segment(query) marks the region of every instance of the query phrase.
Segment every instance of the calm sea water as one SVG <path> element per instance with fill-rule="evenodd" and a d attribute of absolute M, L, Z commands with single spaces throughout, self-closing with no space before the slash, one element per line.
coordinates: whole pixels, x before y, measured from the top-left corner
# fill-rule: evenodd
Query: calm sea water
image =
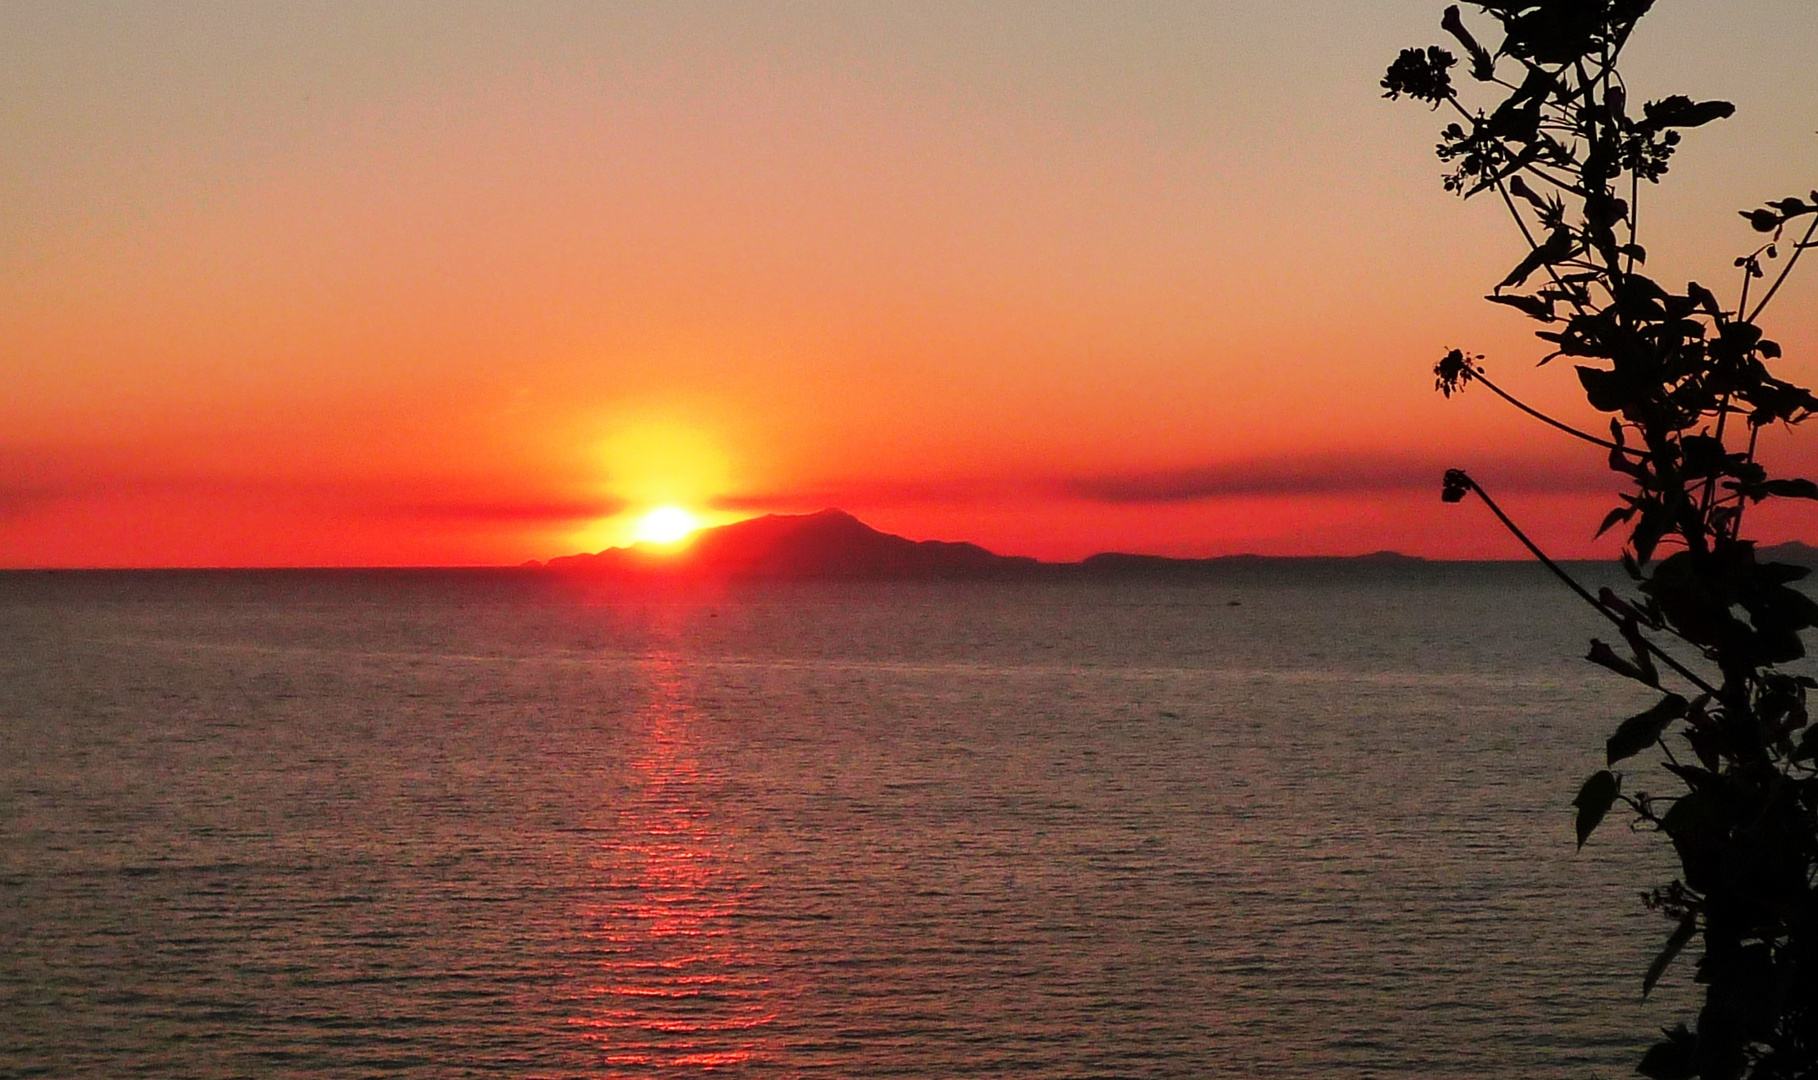
<path fill-rule="evenodd" d="M 672 595 L 579 589 L 508 573 L 0 574 L 0 1075 L 227 1076 L 1433 1077 L 1626 1075 L 1649 1034 L 1690 998 L 1684 970 L 1643 1003 L 1638 978 L 1668 927 L 1639 906 L 1638 891 L 1671 874 L 1665 850 L 1613 826 L 1574 854 L 1569 803 L 1616 717 L 1647 702 L 1578 658 L 1593 619 L 1529 566 L 1237 570 L 1198 585 L 976 584 L 779 586 Z"/>

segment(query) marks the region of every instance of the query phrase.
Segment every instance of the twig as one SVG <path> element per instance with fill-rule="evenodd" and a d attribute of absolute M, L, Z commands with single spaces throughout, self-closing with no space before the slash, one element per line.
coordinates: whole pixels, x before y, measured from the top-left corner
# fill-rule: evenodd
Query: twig
<path fill-rule="evenodd" d="M 1532 408 L 1504 391 L 1479 371 L 1473 371 L 1472 376 L 1504 400 L 1525 413 L 1559 430 L 1589 443 L 1643 460 L 1649 457 L 1647 452 L 1635 449 L 1595 436 L 1557 420 Z"/>
<path fill-rule="evenodd" d="M 1506 182 L 1499 178 L 1495 183 L 1495 188 L 1502 197 L 1506 206 L 1524 237 L 1530 245 L 1530 250 L 1538 250 L 1539 246 L 1521 215 L 1506 187 Z M 1582 314 L 1586 312 L 1586 305 L 1578 300 L 1575 294 L 1560 277 L 1554 264 L 1548 263 L 1543 265 L 1550 277 L 1566 299 Z"/>
<path fill-rule="evenodd" d="M 1508 516 L 1476 482 L 1460 469 L 1448 472 L 1448 480 L 1454 479 L 1477 495 L 1506 528 L 1549 570 L 1586 602 L 1620 629 L 1625 620 L 1594 596 L 1540 549 Z M 1715 698 L 1720 697 L 1718 690 L 1647 639 L 1638 635 L 1639 640 L 1649 653 L 1690 683 Z"/>
<path fill-rule="evenodd" d="M 1815 216 L 1803 239 L 1796 245 L 1792 254 L 1768 292 L 1759 302 L 1753 311 L 1749 313 L 1746 321 L 1752 323 L 1756 320 L 1785 282 L 1804 251 L 1810 246 L 1814 235 L 1818 235 L 1818 216 Z"/>

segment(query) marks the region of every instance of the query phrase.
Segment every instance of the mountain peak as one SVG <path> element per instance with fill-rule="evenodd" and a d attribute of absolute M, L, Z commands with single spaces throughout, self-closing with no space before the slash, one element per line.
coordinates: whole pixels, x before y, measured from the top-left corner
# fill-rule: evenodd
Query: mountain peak
<path fill-rule="evenodd" d="M 974 544 L 916 540 L 878 531 L 842 509 L 830 508 L 803 515 L 773 514 L 697 531 L 686 546 L 670 550 L 641 545 L 549 560 L 550 570 L 636 576 L 732 578 L 839 579 L 984 577 L 1026 572 L 1042 565 L 1032 558 L 1000 556 Z"/>

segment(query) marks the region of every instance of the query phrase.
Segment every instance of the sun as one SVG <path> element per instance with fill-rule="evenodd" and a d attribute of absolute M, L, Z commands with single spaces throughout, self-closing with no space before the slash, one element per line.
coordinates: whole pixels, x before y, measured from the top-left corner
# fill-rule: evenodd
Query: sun
<path fill-rule="evenodd" d="M 638 519 L 634 531 L 634 541 L 661 544 L 672 544 L 684 539 L 702 525 L 695 515 L 684 509 L 673 505 L 654 508 Z"/>

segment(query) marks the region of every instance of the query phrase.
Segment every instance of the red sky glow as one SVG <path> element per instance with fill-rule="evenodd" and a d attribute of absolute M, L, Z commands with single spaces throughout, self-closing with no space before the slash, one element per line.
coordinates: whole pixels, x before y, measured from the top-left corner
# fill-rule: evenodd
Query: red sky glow
<path fill-rule="evenodd" d="M 622 543 L 650 508 L 673 503 L 710 520 L 841 506 L 881 529 L 1055 559 L 1115 548 L 1182 555 L 1404 552 L 1443 557 L 1519 558 L 1520 550 L 1480 508 L 1439 503 L 1439 472 L 1464 465 L 1563 556 L 1613 553 L 1589 539 L 1615 488 L 1597 459 L 1478 391 L 1447 401 L 1432 391 L 1431 365 L 1451 345 L 1480 351 L 1504 386 L 1583 425 L 1600 428 L 1564 366 L 1534 368 L 1541 351 L 1519 316 L 1481 301 L 1519 252 L 1496 207 L 1441 192 L 1432 113 L 1381 100 L 1376 79 L 1399 47 L 1440 40 L 1432 0 L 1233 2 L 1139 4 L 7 4 L 0 15 L 0 468 L 0 567 L 508 564 Z M 1654 272 L 1733 290 L 1728 260 L 1752 240 L 1736 209 L 1818 186 L 1818 23 L 1807 0 L 1661 3 L 1633 47 L 1632 92 L 1731 98 L 1738 118 L 1695 133 L 1643 210 Z M 1818 343 L 1818 278 L 1806 274 L 1778 301 L 1771 327 L 1800 380 Z M 1818 538 L 1818 521 L 1788 510 L 1758 522 L 1764 539 Z M 1777 436 L 1768 451 L 1789 472 L 1818 462 L 1799 437 Z"/>

